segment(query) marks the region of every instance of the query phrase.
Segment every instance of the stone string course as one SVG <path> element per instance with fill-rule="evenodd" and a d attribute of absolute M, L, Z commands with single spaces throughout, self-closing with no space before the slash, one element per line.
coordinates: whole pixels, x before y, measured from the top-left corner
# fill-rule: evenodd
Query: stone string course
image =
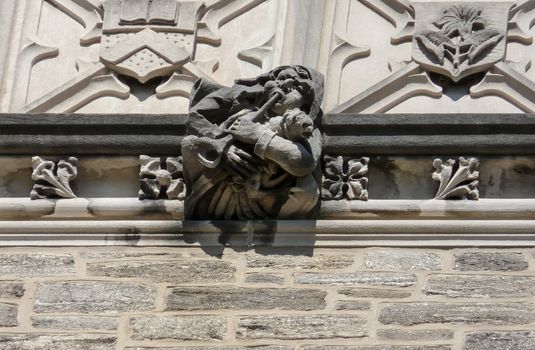
<path fill-rule="evenodd" d="M 318 249 L 310 256 L 311 251 L 263 249 L 243 251 L 190 248 L 79 247 L 67 250 L 63 248 L 32 248 L 0 249 L 0 349 L 109 350 L 121 349 L 136 350 L 437 350 L 535 350 L 535 249 L 458 249 L 448 250 L 363 248 L 339 249 Z"/>

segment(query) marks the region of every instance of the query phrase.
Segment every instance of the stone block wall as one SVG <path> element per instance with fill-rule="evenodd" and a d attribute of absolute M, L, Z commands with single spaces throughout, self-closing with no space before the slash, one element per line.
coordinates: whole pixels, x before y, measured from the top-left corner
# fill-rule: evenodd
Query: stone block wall
<path fill-rule="evenodd" d="M 280 250 L 265 248 L 247 251 L 227 249 L 218 251 L 199 248 L 145 248 L 123 247 L 21 248 L 0 249 L 0 349 L 106 350 L 111 349 L 145 350 L 154 349 L 220 349 L 391 350 L 531 350 L 535 348 L 535 249 L 456 249 L 450 250 L 365 248 L 353 249 Z"/>

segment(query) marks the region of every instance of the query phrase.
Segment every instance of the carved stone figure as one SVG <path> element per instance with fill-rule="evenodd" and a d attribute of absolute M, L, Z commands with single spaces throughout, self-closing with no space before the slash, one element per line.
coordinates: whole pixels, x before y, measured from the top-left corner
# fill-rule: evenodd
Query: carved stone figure
<path fill-rule="evenodd" d="M 457 81 L 471 74 L 487 70 L 495 63 L 505 58 L 505 39 L 508 15 L 511 3 L 502 2 L 494 3 L 448 3 L 447 7 L 442 7 L 434 3 L 415 3 L 416 17 L 413 45 L 413 56 L 414 60 L 430 70 L 449 76 L 452 80 Z"/>
<path fill-rule="evenodd" d="M 365 157 L 357 159 L 344 160 L 342 156 L 334 157 L 326 155 L 324 158 L 325 164 L 322 186 L 322 198 L 325 200 L 341 200 L 343 199 L 368 201 L 368 193 L 367 189 L 368 181 L 367 177 L 369 158 Z"/>
<path fill-rule="evenodd" d="M 187 191 L 185 204 L 186 217 L 190 219 L 228 219 L 303 218 L 313 217 L 319 204 L 319 165 L 322 147 L 321 134 L 314 124 L 314 119 L 321 113 L 320 106 L 323 93 L 323 77 L 315 71 L 301 66 L 282 66 L 256 78 L 239 80 L 231 87 L 223 87 L 201 79 L 195 85 L 190 102 L 190 111 L 187 119 L 188 135 L 182 142 L 182 153 L 184 161 L 184 175 Z"/>
<path fill-rule="evenodd" d="M 78 160 L 74 157 L 70 157 L 66 160 L 60 160 L 56 162 L 43 159 L 40 157 L 36 156 L 32 158 L 32 179 L 36 182 L 32 189 L 30 196 L 33 200 L 37 199 L 54 198 L 77 198 L 70 186 L 70 182 L 77 177 L 77 166 Z"/>
<path fill-rule="evenodd" d="M 440 184 L 434 199 L 470 199 L 475 200 L 479 199 L 479 192 L 477 188 L 478 184 L 479 173 L 477 169 L 479 165 L 479 161 L 475 158 L 466 159 L 460 156 L 459 161 L 459 166 L 454 171 L 455 160 L 451 159 L 445 162 L 438 158 L 434 160 L 433 164 L 435 171 L 432 176 L 433 179 L 440 182 Z"/>
<path fill-rule="evenodd" d="M 140 155 L 140 171 L 139 175 L 140 189 L 138 196 L 140 200 L 149 199 L 184 199 L 185 193 L 185 188 L 183 178 L 183 172 L 182 157 L 167 157 L 164 162 L 158 157 L 151 157 L 144 155 Z"/>

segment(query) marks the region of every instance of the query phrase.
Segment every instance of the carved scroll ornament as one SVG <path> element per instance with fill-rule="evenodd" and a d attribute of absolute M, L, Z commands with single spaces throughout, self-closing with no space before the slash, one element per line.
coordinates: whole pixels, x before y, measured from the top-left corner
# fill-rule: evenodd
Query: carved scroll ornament
<path fill-rule="evenodd" d="M 319 189 L 318 167 L 322 148 L 321 134 L 314 124 L 314 120 L 320 112 L 323 84 L 323 77 L 313 70 L 300 66 L 284 66 L 252 79 L 238 80 L 233 87 L 219 86 L 204 80 L 197 81 L 192 95 L 189 114 L 187 119 L 188 135 L 183 141 L 182 145 L 187 193 L 186 198 L 186 217 L 192 219 L 251 219 L 274 218 L 306 218 L 312 216 L 318 205 Z"/>

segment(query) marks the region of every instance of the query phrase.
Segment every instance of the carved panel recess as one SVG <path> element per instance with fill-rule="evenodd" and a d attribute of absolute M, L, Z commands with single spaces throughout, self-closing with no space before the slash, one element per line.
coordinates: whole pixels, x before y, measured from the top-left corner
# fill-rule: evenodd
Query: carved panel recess
<path fill-rule="evenodd" d="M 13 86 L 14 93 L 11 99 L 10 110 L 28 112 L 74 112 L 155 113 L 186 113 L 187 99 L 194 82 L 201 77 L 215 82 L 230 84 L 235 77 L 255 75 L 274 66 L 281 51 L 276 48 L 282 35 L 277 26 L 284 20 L 284 10 L 280 0 L 205 0 L 187 1 L 167 0 L 154 2 L 147 0 L 26 0 L 21 46 Z"/>
<path fill-rule="evenodd" d="M 326 93 L 323 107 L 328 112 L 375 113 L 439 112 L 470 113 L 535 111 L 535 71 L 531 69 L 531 59 L 535 54 L 535 47 L 530 29 L 535 18 L 534 0 L 500 1 L 465 1 L 353 0 L 300 0 L 295 2 L 282 0 L 228 0 L 162 1 L 147 11 L 146 0 L 24 0 L 24 21 L 15 36 L 19 45 L 16 69 L 10 73 L 11 92 L 9 111 L 103 113 L 112 110 L 117 113 L 186 113 L 187 98 L 194 82 L 200 77 L 230 86 L 234 78 L 255 76 L 282 64 L 303 64 L 315 68 L 326 76 Z M 470 39 L 443 30 L 446 24 L 441 22 L 444 13 L 456 9 L 473 9 L 467 12 L 472 35 Z M 449 41 L 434 44 L 441 32 L 451 41 L 465 41 L 462 45 L 447 44 L 448 50 L 471 50 L 469 61 L 463 58 L 458 74 L 451 73 L 453 56 L 442 65 L 442 56 L 427 58 Z M 123 2 L 140 4 L 138 14 L 122 7 Z M 460 10 L 457 25 L 465 20 Z"/>
<path fill-rule="evenodd" d="M 394 0 L 375 1 L 365 0 L 336 1 L 331 8 L 334 25 L 329 48 L 322 47 L 323 62 L 328 62 L 325 66 L 339 74 L 327 74 L 326 110 L 335 113 L 382 113 L 457 112 L 461 113 L 534 112 L 535 108 L 533 101 L 535 73 L 530 70 L 534 47 L 530 28 L 535 18 L 535 8 L 532 1 L 416 1 Z M 333 49 L 340 41 L 340 30 L 345 38 L 350 38 L 352 50 L 348 50 L 342 55 Z M 358 46 L 361 54 L 356 54 Z"/>

